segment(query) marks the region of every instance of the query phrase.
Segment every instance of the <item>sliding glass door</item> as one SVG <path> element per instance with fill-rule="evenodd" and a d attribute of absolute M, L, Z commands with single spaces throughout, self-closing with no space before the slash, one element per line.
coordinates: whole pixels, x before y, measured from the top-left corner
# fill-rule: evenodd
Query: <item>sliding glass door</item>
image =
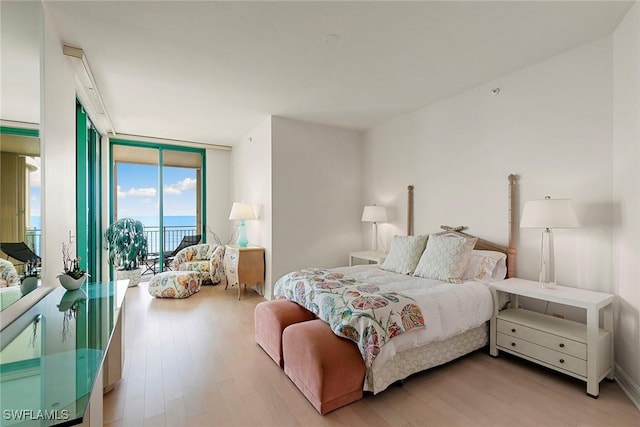
<path fill-rule="evenodd" d="M 149 259 L 142 271 L 155 274 L 168 268 L 168 261 L 185 237 L 201 236 L 201 241 L 206 240 L 203 235 L 204 223 L 204 150 L 191 148 L 135 142 L 122 140 L 112 140 L 112 179 L 111 183 L 112 205 L 112 221 L 126 217 L 142 221 L 148 246 Z"/>
<path fill-rule="evenodd" d="M 102 223 L 101 219 L 102 171 L 101 164 L 102 160 L 101 137 L 80 103 L 76 102 L 76 165 L 77 187 L 76 192 L 77 196 L 76 213 L 77 222 L 76 229 L 76 252 L 80 260 L 80 267 L 86 269 L 93 281 L 99 281 L 102 277 L 102 265 L 101 261 L 102 247 Z"/>

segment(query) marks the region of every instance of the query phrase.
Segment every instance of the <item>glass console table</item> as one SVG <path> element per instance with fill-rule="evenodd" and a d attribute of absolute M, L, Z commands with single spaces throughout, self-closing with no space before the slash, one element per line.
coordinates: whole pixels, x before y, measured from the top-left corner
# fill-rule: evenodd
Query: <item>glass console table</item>
<path fill-rule="evenodd" d="M 102 425 L 102 401 L 103 389 L 107 388 L 120 379 L 123 359 L 122 330 L 124 319 L 124 297 L 129 283 L 125 281 L 85 284 L 77 291 L 67 291 L 61 286 L 51 292 L 0 332 L 0 426 Z"/>

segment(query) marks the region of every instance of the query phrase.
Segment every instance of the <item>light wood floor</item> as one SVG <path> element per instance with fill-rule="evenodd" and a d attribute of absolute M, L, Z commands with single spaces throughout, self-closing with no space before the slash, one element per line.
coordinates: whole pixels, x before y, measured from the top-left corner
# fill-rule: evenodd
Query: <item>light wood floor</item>
<path fill-rule="evenodd" d="M 606 380 L 601 383 L 600 398 L 596 400 L 586 396 L 585 383 L 509 356 L 491 358 L 484 349 L 446 365 L 412 377 L 401 386 L 393 386 L 376 396 L 368 394 L 361 400 L 321 417 L 280 369 L 254 342 L 253 308 L 263 298 L 251 291 L 246 291 L 241 301 L 237 301 L 237 291 L 220 285 L 203 287 L 201 292 L 185 300 L 164 300 L 151 298 L 143 285 L 130 289 L 127 296 L 125 338 L 126 357 L 123 378 L 104 399 L 105 426 L 303 426 L 326 425 L 379 426 L 640 426 L 640 413 L 615 383 Z"/>

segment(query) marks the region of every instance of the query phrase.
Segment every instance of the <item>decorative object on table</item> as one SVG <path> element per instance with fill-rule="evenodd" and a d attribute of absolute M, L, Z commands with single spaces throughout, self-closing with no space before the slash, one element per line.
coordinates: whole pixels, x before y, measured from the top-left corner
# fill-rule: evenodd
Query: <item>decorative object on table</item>
<path fill-rule="evenodd" d="M 31 259 L 25 263 L 25 272 L 24 277 L 21 278 L 21 292 L 23 296 L 31 292 L 37 287 L 39 278 L 40 278 L 38 269 L 38 265 L 35 259 Z"/>
<path fill-rule="evenodd" d="M 76 319 L 81 309 L 88 297 L 86 293 L 81 289 L 76 289 L 74 290 L 68 290 L 62 297 L 58 307 L 59 311 L 64 313 L 62 333 L 62 340 L 63 342 L 72 335 L 69 326 L 70 320 Z"/>
<path fill-rule="evenodd" d="M 229 216 L 229 220 L 239 220 L 237 245 L 244 248 L 248 246 L 248 239 L 246 233 L 246 227 L 245 220 L 255 220 L 256 216 L 252 204 L 244 202 L 234 202 Z"/>
<path fill-rule="evenodd" d="M 372 251 L 377 251 L 378 244 L 377 223 L 380 222 L 385 222 L 388 220 L 387 215 L 386 208 L 383 206 L 370 205 L 372 206 L 365 206 L 363 212 L 361 222 L 372 222 L 373 229 L 372 236 Z"/>
<path fill-rule="evenodd" d="M 71 236 L 67 244 L 62 243 L 63 267 L 64 272 L 57 277 L 63 287 L 68 290 L 75 290 L 81 287 L 88 277 L 87 271 L 79 267 L 80 258 L 74 257 L 71 256 L 71 251 L 72 243 Z"/>
<path fill-rule="evenodd" d="M 520 228 L 543 228 L 541 246 L 539 280 L 540 286 L 550 288 L 556 287 L 554 246 L 552 229 L 557 228 L 575 228 L 579 227 L 579 222 L 574 209 L 571 199 L 551 199 L 549 195 L 542 200 L 526 201 L 524 208 L 520 224 Z"/>
<path fill-rule="evenodd" d="M 141 222 L 130 218 L 122 218 L 110 225 L 104 234 L 105 242 L 105 248 L 108 252 L 109 263 L 116 268 L 116 279 L 121 280 L 128 279 L 130 287 L 137 286 L 140 280 L 141 272 L 139 267 L 145 260 L 147 256 L 147 241 L 144 232 L 144 227 Z"/>
<path fill-rule="evenodd" d="M 75 306 L 77 307 L 79 302 L 87 299 L 88 297 L 86 293 L 83 289 L 78 289 L 74 290 L 66 291 L 63 295 L 58 306 L 59 312 L 65 312 L 71 309 Z"/>

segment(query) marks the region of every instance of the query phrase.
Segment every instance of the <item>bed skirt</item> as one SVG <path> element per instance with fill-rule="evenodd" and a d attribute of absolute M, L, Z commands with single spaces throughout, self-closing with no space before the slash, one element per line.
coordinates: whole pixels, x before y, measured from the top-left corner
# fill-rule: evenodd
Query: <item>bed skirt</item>
<path fill-rule="evenodd" d="M 364 383 L 364 391 L 369 391 L 376 394 L 384 390 L 394 382 L 404 379 L 410 375 L 448 362 L 487 345 L 488 341 L 488 322 L 483 325 L 442 341 L 431 343 L 425 346 L 411 349 L 398 353 L 390 360 L 380 366 L 375 365 L 367 370 Z"/>

